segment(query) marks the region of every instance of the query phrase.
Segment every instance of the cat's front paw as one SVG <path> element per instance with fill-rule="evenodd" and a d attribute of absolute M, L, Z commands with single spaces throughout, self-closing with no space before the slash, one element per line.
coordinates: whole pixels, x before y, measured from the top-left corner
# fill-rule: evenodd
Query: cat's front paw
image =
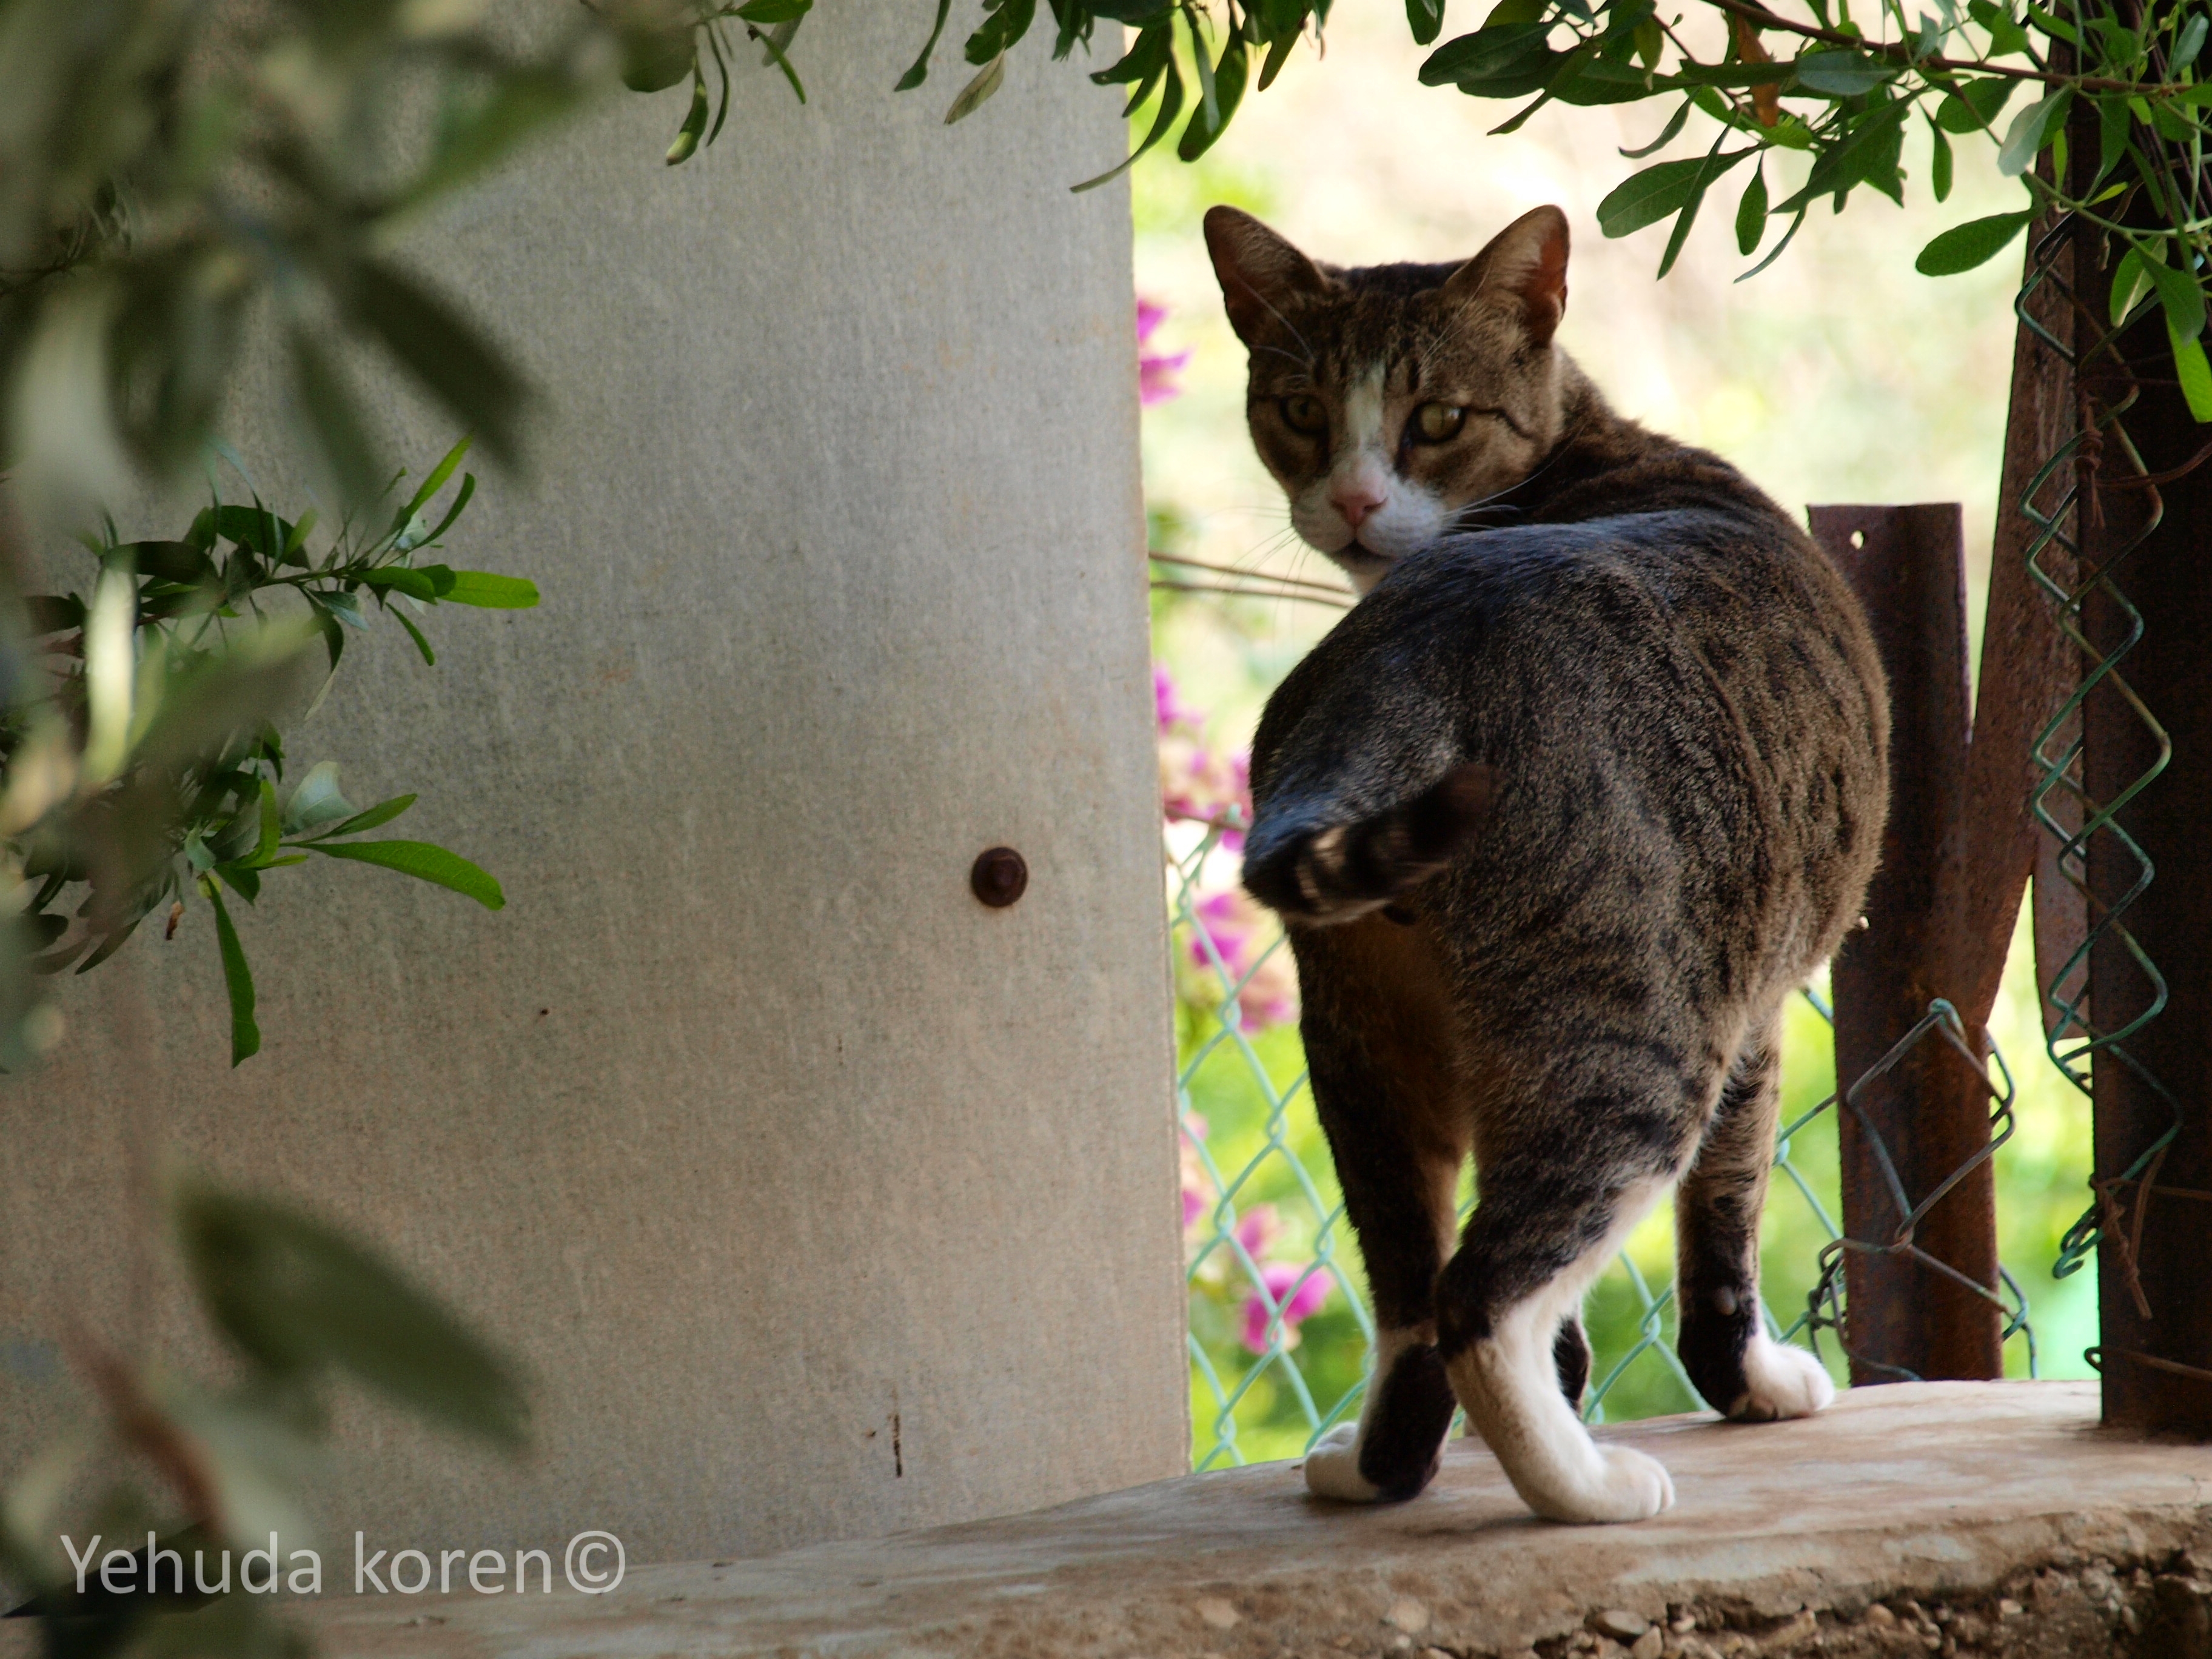
<path fill-rule="evenodd" d="M 1359 1473 L 1358 1425 L 1346 1422 L 1329 1430 L 1308 1452 L 1304 1464 L 1304 1477 L 1308 1491 L 1316 1496 L 1339 1501 L 1366 1504 L 1377 1501 L 1381 1490 Z"/>
<path fill-rule="evenodd" d="M 1810 1416 L 1832 1403 L 1835 1391 L 1832 1381 L 1816 1357 L 1803 1349 L 1775 1342 L 1763 1333 L 1755 1333 L 1741 1357 L 1746 1390 L 1728 1407 L 1727 1416 L 1735 1420 L 1761 1422 Z"/>
<path fill-rule="evenodd" d="M 1547 1519 L 1570 1523 L 1620 1523 L 1646 1520 L 1672 1507 L 1676 1500 L 1674 1485 L 1666 1468 L 1654 1458 L 1628 1447 L 1598 1446 L 1598 1465 L 1592 1478 L 1565 1492 L 1548 1495 L 1549 1502 L 1530 1501 Z"/>

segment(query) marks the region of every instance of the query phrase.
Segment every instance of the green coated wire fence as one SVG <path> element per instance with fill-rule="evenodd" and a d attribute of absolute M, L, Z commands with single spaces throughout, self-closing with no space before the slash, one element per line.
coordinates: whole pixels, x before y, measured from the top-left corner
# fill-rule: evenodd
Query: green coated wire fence
<path fill-rule="evenodd" d="M 1178 1128 L 1182 1142 L 1194 1466 L 1200 1469 L 1300 1455 L 1322 1431 L 1358 1412 L 1374 1328 L 1358 1257 L 1316 1117 L 1295 1028 L 1295 981 L 1280 931 L 1236 888 L 1241 820 L 1234 808 L 1197 813 L 1170 801 L 1165 860 L 1179 1003 Z M 1914 1245 L 1914 1224 L 1966 1173 L 1993 1157 L 2012 1132 L 2013 1080 L 2001 1056 L 1993 1055 L 1991 1136 L 1974 1158 L 1917 1203 L 1907 1195 L 1875 1135 L 1896 1210 L 1894 1225 L 1880 1238 L 1847 1239 L 1838 1226 L 1836 1115 L 1920 1042 L 1946 1042 L 1980 1070 L 1956 1012 L 1941 1001 L 1874 1068 L 1838 1092 L 1814 1067 L 1796 1066 L 1794 1106 L 1787 1089 L 1764 1251 L 1765 1325 L 1774 1339 L 1810 1346 L 1844 1382 L 1843 1261 L 1853 1249 L 1901 1254 L 1959 1278 Z M 1583 1412 L 1594 1422 L 1701 1407 L 1675 1353 L 1668 1217 L 1662 1214 L 1633 1237 L 1589 1295 L 1585 1316 L 1595 1358 Z M 2027 1296 L 2008 1272 L 1997 1290 L 1971 1286 L 2002 1307 L 2004 1339 L 2025 1342 L 2029 1375 L 2038 1366 Z M 1818 990 L 1808 988 L 1786 1026 L 1785 1039 L 1820 1059 L 1832 1015 Z"/>
<path fill-rule="evenodd" d="M 2029 577 L 2050 603 L 2082 671 L 2070 695 L 2033 740 L 2033 811 L 2040 826 L 2058 842 L 2054 865 L 2084 906 L 2085 936 L 2043 985 L 2050 1058 L 2087 1100 L 2097 1062 L 2128 1066 L 2170 1109 L 2172 1121 L 2114 1177 L 2093 1183 L 2095 1200 L 2067 1235 L 2054 1273 L 2069 1276 L 2092 1258 L 2103 1237 L 2103 1223 L 2138 1182 L 2147 1186 L 2184 1123 L 2179 1102 L 2126 1048 L 2127 1041 L 2162 1012 L 2169 999 L 2166 980 L 2123 919 L 2144 897 L 2156 873 L 2151 858 L 2118 821 L 2119 812 L 2166 769 L 2172 744 L 2159 720 L 2118 670 L 2144 634 L 2145 620 L 2116 580 L 2127 559 L 2156 532 L 2164 516 L 2163 500 L 2124 422 L 2141 395 L 2114 345 L 2130 319 L 2119 319 L 2084 349 L 2076 346 L 2071 331 L 2097 321 L 2069 279 L 2063 257 L 2076 245 L 2080 227 L 2069 214 L 2036 239 L 2014 309 L 2023 325 L 2063 361 L 2075 386 L 2084 367 L 2105 354 L 2125 385 L 2102 406 L 2084 392 L 2075 399 L 2073 428 L 2034 472 L 2018 505 L 2035 532 L 2026 554 Z M 2099 688 L 2121 701 L 2152 738 L 2155 758 L 2107 801 L 2092 799 L 2084 778 L 2084 704 Z M 2085 498 L 2116 465 L 2136 494 L 2145 507 L 2135 532 L 2097 564 L 2083 560 L 2080 526 Z M 2141 1012 L 2116 1029 L 2100 1030 L 2090 1018 L 2087 969 L 2093 954 L 2111 945 L 2103 959 L 2130 962 L 2147 981 Z M 2119 896 L 2102 903 L 2090 890 L 2090 848 L 2098 842 L 2132 875 Z M 2118 640 L 2102 651 L 2092 640 L 2084 611 L 2100 600 L 2118 623 Z M 2057 293 L 2069 328 L 2064 336 L 2046 325 L 2036 299 L 2045 287 Z"/>

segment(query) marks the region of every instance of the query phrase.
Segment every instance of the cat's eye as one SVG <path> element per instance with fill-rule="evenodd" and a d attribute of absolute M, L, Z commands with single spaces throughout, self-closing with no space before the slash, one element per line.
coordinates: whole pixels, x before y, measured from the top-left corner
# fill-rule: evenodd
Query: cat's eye
<path fill-rule="evenodd" d="M 1463 427 L 1467 410 L 1461 407 L 1431 402 L 1419 405 L 1413 416 L 1413 431 L 1419 441 L 1429 443 L 1442 443 L 1456 437 Z"/>
<path fill-rule="evenodd" d="M 1319 398 L 1309 395 L 1297 394 L 1279 399 L 1279 407 L 1284 421 L 1292 430 L 1307 435 L 1318 436 L 1325 434 L 1328 428 L 1327 411 Z"/>

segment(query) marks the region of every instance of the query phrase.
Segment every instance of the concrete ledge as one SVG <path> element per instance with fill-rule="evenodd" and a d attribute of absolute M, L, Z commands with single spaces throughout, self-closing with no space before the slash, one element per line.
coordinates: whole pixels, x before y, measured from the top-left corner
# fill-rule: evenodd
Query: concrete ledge
<path fill-rule="evenodd" d="M 757 1560 L 637 1568 L 614 1595 L 355 1598 L 339 1583 L 309 1613 L 327 1653 L 450 1659 L 544 1656 L 899 1655 L 1240 1656 L 1616 1654 L 1942 1652 L 2198 1659 L 2207 1605 L 2199 1581 L 2212 1562 L 2212 1447 L 2144 1443 L 2101 1431 L 2091 1383 L 1900 1385 L 1850 1392 L 1818 1419 L 1744 1427 L 1687 1415 L 1600 1431 L 1661 1456 L 1674 1472 L 1680 1502 L 1660 1520 L 1627 1528 L 1559 1528 L 1530 1518 L 1479 1443 L 1455 1443 L 1430 1493 L 1404 1506 L 1361 1510 L 1310 1500 L 1293 1463 L 1187 1477 L 1023 1516 L 866 1542 L 814 1547 Z"/>

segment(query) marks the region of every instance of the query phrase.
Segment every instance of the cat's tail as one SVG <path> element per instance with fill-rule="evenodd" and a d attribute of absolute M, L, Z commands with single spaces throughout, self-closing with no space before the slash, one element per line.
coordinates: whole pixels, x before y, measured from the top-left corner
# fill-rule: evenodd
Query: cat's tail
<path fill-rule="evenodd" d="M 1273 837 L 1263 817 L 1248 846 L 1242 878 L 1248 892 L 1286 918 L 1316 925 L 1346 921 L 1382 906 L 1446 868 L 1479 829 L 1490 810 L 1493 790 L 1492 769 L 1480 763 L 1463 763 L 1411 799 L 1350 823 L 1293 829 Z"/>

